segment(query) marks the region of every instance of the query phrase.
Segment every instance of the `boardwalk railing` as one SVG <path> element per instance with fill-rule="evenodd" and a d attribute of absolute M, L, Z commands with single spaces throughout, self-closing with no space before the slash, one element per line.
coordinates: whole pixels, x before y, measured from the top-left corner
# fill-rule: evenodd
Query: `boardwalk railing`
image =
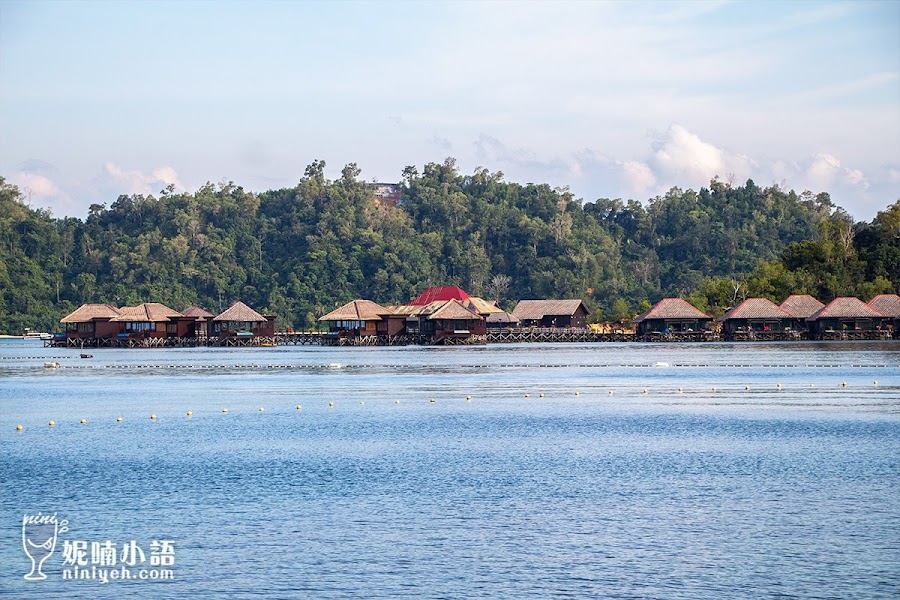
<path fill-rule="evenodd" d="M 598 343 L 621 342 L 700 342 L 733 341 L 768 342 L 814 340 L 888 340 L 896 336 L 890 330 L 848 331 L 829 331 L 818 334 L 803 332 L 743 332 L 721 333 L 708 331 L 692 332 L 653 332 L 640 335 L 632 333 L 598 333 L 586 329 L 532 328 L 488 330 L 486 335 L 436 338 L 432 335 L 412 334 L 342 337 L 333 333 L 313 332 L 278 332 L 274 336 L 196 337 L 178 337 L 166 338 L 146 337 L 74 338 L 46 340 L 44 347 L 91 348 L 166 348 L 214 346 L 229 347 L 306 345 L 333 346 L 396 346 L 419 345 L 460 345 L 526 343 Z"/>

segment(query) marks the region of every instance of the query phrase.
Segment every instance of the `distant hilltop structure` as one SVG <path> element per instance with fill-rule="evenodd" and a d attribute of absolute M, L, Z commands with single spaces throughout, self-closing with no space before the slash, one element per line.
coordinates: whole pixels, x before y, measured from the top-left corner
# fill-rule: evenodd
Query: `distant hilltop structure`
<path fill-rule="evenodd" d="M 397 206 L 401 198 L 401 188 L 400 184 L 394 183 L 373 183 L 372 187 L 376 205 L 384 205 Z"/>

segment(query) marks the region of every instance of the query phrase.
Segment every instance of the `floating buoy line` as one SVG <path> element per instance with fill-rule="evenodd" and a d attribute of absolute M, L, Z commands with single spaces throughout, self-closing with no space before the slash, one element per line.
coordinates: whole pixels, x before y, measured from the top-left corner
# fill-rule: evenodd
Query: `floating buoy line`
<path fill-rule="evenodd" d="M 619 387 L 606 390 L 606 396 L 612 396 L 618 392 L 624 392 L 625 397 L 631 394 L 647 396 L 653 393 L 664 396 L 672 397 L 691 393 L 691 390 L 681 386 L 672 391 L 667 391 L 661 388 L 654 390 L 647 388 L 632 389 Z M 786 386 L 780 382 L 775 384 L 774 389 L 768 388 L 771 393 L 781 393 L 792 389 L 796 392 L 815 389 L 815 384 L 798 384 L 794 386 Z M 738 387 L 725 388 L 713 386 L 712 388 L 705 388 L 704 393 L 710 392 L 717 394 L 727 391 L 738 391 Z M 846 380 L 837 384 L 838 389 L 846 389 L 851 386 Z M 428 396 L 427 404 L 433 405 L 438 403 L 438 398 Z M 52 419 L 46 422 L 49 428 L 55 428 L 59 424 Z M 22 423 L 15 425 L 15 430 L 21 432 L 26 428 Z M 466 395 L 463 400 L 468 403 L 472 403 L 473 395 Z M 158 421 L 157 415 L 153 413 L 149 415 L 149 420 L 154 422 Z M 520 397 L 531 398 L 531 392 L 521 392 Z M 336 407 L 335 401 L 329 401 L 326 406 L 331 409 Z M 115 423 L 123 423 L 124 419 L 121 415 L 115 418 Z M 195 413 L 191 410 L 187 410 L 184 414 L 188 417 L 192 417 Z M 581 390 L 569 391 L 577 397 L 581 396 Z M 87 419 L 82 418 L 77 421 L 81 425 L 87 425 Z M 298 412 L 304 408 L 300 403 L 293 407 Z M 751 391 L 751 385 L 743 385 L 743 390 L 747 392 Z M 220 409 L 222 414 L 228 414 L 229 410 L 226 406 Z M 872 387 L 879 387 L 879 380 L 872 380 Z M 257 413 L 264 413 L 266 408 L 261 406 L 257 408 Z M 594 399 L 599 398 L 600 390 L 594 390 Z M 543 399 L 548 395 L 541 391 L 537 396 Z M 564 391 L 556 393 L 557 399 L 565 395 Z M 367 402 L 363 400 L 358 402 L 358 406 L 366 406 Z M 401 399 L 395 399 L 393 404 L 400 405 Z M 164 368 L 161 366 L 151 366 L 150 368 Z"/>

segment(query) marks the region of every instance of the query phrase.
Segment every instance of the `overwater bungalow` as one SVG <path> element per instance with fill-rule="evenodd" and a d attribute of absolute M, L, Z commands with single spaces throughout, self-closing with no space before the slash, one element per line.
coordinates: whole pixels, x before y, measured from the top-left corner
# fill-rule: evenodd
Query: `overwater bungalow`
<path fill-rule="evenodd" d="M 634 319 L 637 326 L 637 334 L 641 336 L 651 334 L 699 332 L 707 329 L 712 321 L 712 317 L 701 311 L 683 299 L 677 298 L 666 298 L 661 300 L 647 311 Z"/>
<path fill-rule="evenodd" d="M 262 315 L 239 300 L 229 308 L 213 318 L 213 325 L 210 335 L 218 337 L 220 342 L 226 345 L 236 345 L 238 341 L 242 339 L 252 344 L 257 342 L 264 343 L 274 343 L 275 327 L 275 317 Z"/>
<path fill-rule="evenodd" d="M 414 338 L 428 339 L 434 344 L 447 344 L 483 342 L 486 333 L 485 318 L 466 307 L 460 300 L 453 298 L 448 300 L 437 300 L 424 305 L 407 305 L 390 307 L 393 314 L 405 316 L 405 333 Z"/>
<path fill-rule="evenodd" d="M 519 320 L 522 327 L 565 328 L 581 329 L 585 328 L 588 311 L 581 300 L 575 299 L 566 299 L 562 300 L 521 300 L 513 310 L 512 316 Z"/>
<path fill-rule="evenodd" d="M 122 323 L 110 321 L 120 315 L 119 309 L 109 304 L 83 304 L 76 310 L 62 318 L 60 322 L 64 324 L 66 329 L 65 335 L 67 340 L 92 340 L 96 338 L 105 338 L 116 337 L 122 329 Z"/>
<path fill-rule="evenodd" d="M 807 318 L 811 333 L 820 339 L 866 339 L 873 336 L 865 334 L 882 330 L 886 319 L 883 314 L 868 305 L 855 297 L 839 297 L 834 300 L 812 315 Z"/>
<path fill-rule="evenodd" d="M 730 310 L 718 321 L 722 323 L 722 333 L 728 336 L 747 333 L 764 333 L 769 332 L 776 333 L 791 332 L 794 317 L 770 300 L 765 298 L 748 298 Z"/>
<path fill-rule="evenodd" d="M 826 306 L 822 302 L 809 295 L 804 294 L 802 295 L 791 295 L 781 303 L 780 308 L 793 316 L 790 326 L 793 331 L 805 332 L 809 330 L 809 324 L 806 319 Z"/>
<path fill-rule="evenodd" d="M 896 294 L 882 294 L 874 297 L 867 305 L 876 310 L 886 317 L 884 325 L 892 330 L 894 337 L 900 336 L 900 297 Z"/>
<path fill-rule="evenodd" d="M 133 339 L 180 337 L 187 337 L 192 334 L 194 317 L 186 316 L 160 303 L 143 303 L 136 306 L 128 306 L 120 308 L 117 316 L 111 319 L 111 322 L 120 323 L 122 327 L 117 336 Z"/>
<path fill-rule="evenodd" d="M 209 326 L 214 316 L 214 314 L 196 305 L 184 310 L 181 314 L 187 317 L 193 317 L 194 319 L 193 336 L 206 337 L 209 333 L 210 328 Z"/>
<path fill-rule="evenodd" d="M 319 318 L 318 321 L 327 323 L 329 328 L 329 335 L 342 339 L 375 336 L 381 333 L 388 335 L 396 335 L 402 332 L 405 325 L 403 315 L 396 316 L 392 319 L 387 318 L 393 314 L 391 310 L 372 301 L 364 299 L 358 299 L 348 303 Z"/>

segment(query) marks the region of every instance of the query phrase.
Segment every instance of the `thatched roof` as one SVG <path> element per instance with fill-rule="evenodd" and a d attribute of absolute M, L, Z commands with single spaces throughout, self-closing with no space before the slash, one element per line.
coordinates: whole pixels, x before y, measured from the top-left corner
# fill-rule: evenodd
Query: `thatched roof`
<path fill-rule="evenodd" d="M 885 316 L 895 318 L 900 317 L 900 296 L 893 294 L 883 294 L 874 297 L 867 305 L 876 310 Z"/>
<path fill-rule="evenodd" d="M 638 323 L 650 319 L 704 319 L 711 320 L 710 316 L 704 313 L 683 299 L 677 298 L 667 298 L 659 301 L 651 309 L 635 318 L 634 322 Z"/>
<path fill-rule="evenodd" d="M 573 316 L 577 311 L 580 306 L 587 314 L 587 310 L 582 301 L 577 299 L 567 299 L 563 300 L 523 300 L 519 302 L 511 314 L 521 320 L 540 320 L 547 316 Z"/>
<path fill-rule="evenodd" d="M 195 305 L 181 312 L 182 315 L 188 317 L 195 317 L 197 321 L 205 321 L 215 316 L 212 313 L 196 305 Z"/>
<path fill-rule="evenodd" d="M 809 295 L 791 295 L 779 306 L 794 317 L 804 319 L 815 313 L 825 306 L 824 304 L 813 297 Z"/>
<path fill-rule="evenodd" d="M 184 315 L 160 303 L 144 303 L 139 305 L 122 307 L 119 310 L 119 315 L 110 320 L 118 322 L 165 322 L 170 320 L 170 317 L 178 318 Z"/>
<path fill-rule="evenodd" d="M 501 313 L 505 311 L 496 306 L 495 302 L 488 301 L 476 296 L 471 296 L 461 303 L 474 312 L 484 316 L 495 313 Z"/>
<path fill-rule="evenodd" d="M 809 321 L 814 321 L 819 319 L 836 318 L 879 318 L 884 317 L 884 315 L 855 297 L 839 297 L 834 300 L 806 319 Z"/>
<path fill-rule="evenodd" d="M 477 320 L 483 318 L 479 315 L 466 307 L 456 299 L 452 299 L 441 303 L 432 303 L 428 305 L 430 307 L 439 304 L 426 318 L 430 320 L 447 319 L 454 319 Z"/>
<path fill-rule="evenodd" d="M 60 323 L 71 323 L 90 322 L 96 319 L 112 319 L 116 317 L 120 314 L 119 309 L 109 304 L 83 304 L 76 310 L 61 319 Z"/>
<path fill-rule="evenodd" d="M 264 322 L 268 320 L 265 317 L 242 302 L 238 301 L 228 309 L 212 319 L 214 321 L 247 322 Z"/>
<path fill-rule="evenodd" d="M 765 298 L 749 298 L 726 313 L 719 321 L 726 321 L 732 319 L 789 319 L 794 317 L 792 315 L 771 301 Z"/>
<path fill-rule="evenodd" d="M 319 318 L 318 321 L 378 321 L 382 319 L 382 315 L 392 314 L 390 310 L 372 301 L 363 299 L 358 299 L 350 302 Z"/>
<path fill-rule="evenodd" d="M 425 290 L 409 302 L 410 305 L 423 306 L 436 301 L 444 301 L 454 299 L 462 301 L 468 299 L 469 295 L 465 291 L 458 287 L 454 286 L 438 286 L 436 287 L 431 287 Z"/>
<path fill-rule="evenodd" d="M 405 315 L 410 316 L 414 314 L 417 314 L 422 311 L 423 307 L 422 306 L 402 305 L 389 305 L 385 307 L 387 311 L 391 314 L 400 315 Z"/>
<path fill-rule="evenodd" d="M 519 319 L 511 314 L 504 311 L 490 313 L 485 319 L 487 324 L 509 324 L 511 325 L 519 323 Z"/>

